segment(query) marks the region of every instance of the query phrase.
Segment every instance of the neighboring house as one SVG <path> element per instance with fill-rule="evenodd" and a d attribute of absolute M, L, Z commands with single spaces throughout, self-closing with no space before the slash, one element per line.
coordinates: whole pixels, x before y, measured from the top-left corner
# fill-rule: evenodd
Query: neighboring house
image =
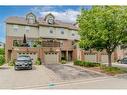
<path fill-rule="evenodd" d="M 34 61 L 38 58 L 40 58 L 41 59 L 43 63 L 58 63 L 62 60 L 60 59 L 65 59 L 68 61 L 72 61 L 77 59 L 77 53 L 78 49 L 76 43 L 79 39 L 79 36 L 77 32 L 77 27 L 73 24 L 66 23 L 56 20 L 54 16 L 50 13 L 43 18 L 38 18 L 32 13 L 30 13 L 25 16 L 27 17 L 9 17 L 6 21 L 6 43 L 5 54 L 7 63 L 9 60 L 14 59 L 18 56 L 22 54 L 27 54 L 31 56 L 34 60 Z M 24 35 L 26 36 L 28 47 L 26 47 L 22 46 Z M 36 44 L 38 39 L 40 39 L 42 40 L 41 45 L 38 45 Z"/>
<path fill-rule="evenodd" d="M 5 46 L 3 42 L 0 42 L 0 48 L 4 48 L 4 46 Z"/>
<path fill-rule="evenodd" d="M 37 58 L 40 58 L 42 62 L 46 64 L 60 63 L 61 59 L 65 59 L 68 61 L 81 60 L 95 62 L 108 62 L 108 57 L 106 53 L 107 52 L 98 52 L 93 50 L 91 51 L 86 51 L 82 50 L 78 47 L 77 42 L 79 41 L 80 37 L 77 32 L 78 28 L 76 24 L 71 24 L 59 21 L 55 19 L 54 15 L 53 15 L 50 13 L 43 18 L 37 18 L 33 13 L 29 13 L 24 17 L 9 17 L 6 21 L 6 36 L 5 55 L 7 63 L 9 60 L 14 59 L 18 56 L 22 54 L 26 54 L 31 56 L 34 60 L 34 63 Z M 112 61 L 116 60 L 117 58 L 117 54 L 115 51 L 112 56 Z M 27 46 L 24 46 L 23 43 L 24 35 L 26 36 Z M 40 43 L 39 45 L 36 43 Z"/>

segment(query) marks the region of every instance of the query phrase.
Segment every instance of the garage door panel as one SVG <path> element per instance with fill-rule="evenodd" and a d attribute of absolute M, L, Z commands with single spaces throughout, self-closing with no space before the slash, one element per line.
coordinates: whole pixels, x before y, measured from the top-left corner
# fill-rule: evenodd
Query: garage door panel
<path fill-rule="evenodd" d="M 45 53 L 45 63 L 48 64 L 54 64 L 58 63 L 58 53 Z"/>
<path fill-rule="evenodd" d="M 106 54 L 102 54 L 101 57 L 101 62 L 104 63 L 108 63 L 108 55 Z M 111 59 L 113 63 L 114 58 L 113 55 L 111 58 Z"/>
<path fill-rule="evenodd" d="M 85 61 L 90 62 L 97 62 L 96 58 L 97 59 L 96 57 L 98 56 L 95 54 L 86 54 L 84 55 L 85 59 L 84 57 Z"/>
<path fill-rule="evenodd" d="M 107 63 L 108 61 L 108 55 L 101 55 L 101 62 L 103 63 Z"/>
<path fill-rule="evenodd" d="M 17 56 L 24 55 L 28 55 L 29 56 L 33 59 L 32 62 L 35 63 L 37 59 L 37 53 L 17 53 Z"/>

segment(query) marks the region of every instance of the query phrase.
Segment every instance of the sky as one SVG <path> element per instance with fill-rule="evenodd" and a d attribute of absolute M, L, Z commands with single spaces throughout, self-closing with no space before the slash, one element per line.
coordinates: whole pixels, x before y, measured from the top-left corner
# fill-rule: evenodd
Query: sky
<path fill-rule="evenodd" d="M 82 8 L 86 9 L 90 9 L 92 7 L 90 6 L 0 6 L 0 42 L 5 42 L 6 31 L 5 28 L 5 21 L 8 17 L 13 16 L 21 16 L 25 17 L 26 14 L 30 12 L 32 12 L 38 17 L 44 17 L 46 14 L 51 13 L 55 16 L 55 19 L 60 20 L 64 22 L 71 23 L 75 23 L 76 21 L 77 15 L 80 15 L 80 9 Z"/>

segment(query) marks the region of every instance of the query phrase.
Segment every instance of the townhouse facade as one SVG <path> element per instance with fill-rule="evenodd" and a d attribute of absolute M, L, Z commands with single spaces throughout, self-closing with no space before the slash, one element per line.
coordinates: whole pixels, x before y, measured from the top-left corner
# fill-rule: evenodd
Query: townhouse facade
<path fill-rule="evenodd" d="M 76 43 L 80 40 L 80 36 L 78 34 L 78 26 L 75 24 L 66 23 L 55 19 L 55 16 L 50 13 L 43 18 L 38 18 L 31 12 L 32 13 L 28 13 L 25 17 L 18 17 L 16 16 L 7 18 L 6 23 L 6 37 L 5 52 L 5 56 L 6 62 L 9 62 L 11 60 L 16 59 L 16 57 L 20 55 L 25 54 L 30 55 L 33 60 L 34 63 L 38 57 L 39 58 L 40 58 L 42 63 L 47 64 L 60 63 L 62 59 L 69 61 L 81 60 L 85 61 L 98 62 L 108 62 L 108 57 L 105 51 L 101 52 L 93 51 L 95 50 L 89 51 L 85 51 L 79 48 L 78 43 Z M 115 51 L 112 55 L 112 61 L 114 62 L 118 57 L 117 51 Z M 26 42 L 23 41 L 25 40 Z M 25 46 L 24 44 L 25 42 Z"/>
<path fill-rule="evenodd" d="M 67 60 L 68 61 L 76 60 L 77 58 L 77 53 L 78 51 L 76 43 L 79 39 L 79 36 L 77 32 L 77 28 L 75 25 L 61 22 L 62 21 L 55 20 L 55 17 L 51 14 L 46 15 L 44 18 L 37 18 L 33 13 L 29 13 L 25 16 L 27 17 L 9 17 L 6 21 L 6 46 L 5 51 L 6 61 L 8 62 L 12 59 L 14 59 L 21 54 L 26 54 L 31 56 L 34 60 L 34 61 L 38 58 L 40 58 L 43 63 L 59 63 L 62 58 Z M 28 46 L 24 46 L 22 45 L 24 37 L 25 36 Z M 39 40 L 41 40 L 40 45 L 37 44 L 38 39 Z"/>

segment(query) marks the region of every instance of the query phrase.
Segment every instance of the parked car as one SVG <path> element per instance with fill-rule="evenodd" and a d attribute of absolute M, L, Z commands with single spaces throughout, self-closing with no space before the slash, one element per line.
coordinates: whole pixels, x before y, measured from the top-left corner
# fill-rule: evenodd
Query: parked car
<path fill-rule="evenodd" d="M 15 61 L 15 65 L 14 66 L 15 70 L 26 69 L 32 69 L 32 62 L 33 58 L 32 60 L 31 57 L 27 55 L 22 55 L 18 57 L 17 58 Z"/>
<path fill-rule="evenodd" d="M 127 64 L 127 57 L 125 57 L 116 61 L 120 63 L 123 64 Z"/>

